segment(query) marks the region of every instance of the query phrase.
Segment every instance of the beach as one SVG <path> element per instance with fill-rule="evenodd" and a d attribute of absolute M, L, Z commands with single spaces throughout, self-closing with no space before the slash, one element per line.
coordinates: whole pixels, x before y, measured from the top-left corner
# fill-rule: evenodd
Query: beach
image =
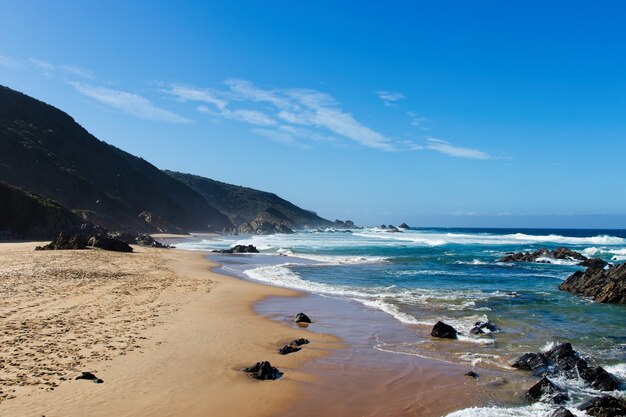
<path fill-rule="evenodd" d="M 245 282 L 209 272 L 210 263 L 200 253 L 135 247 L 135 253 L 125 254 L 95 250 L 34 252 L 34 243 L 0 244 L 2 304 L 0 318 L 3 330 L 0 353 L 2 388 L 0 415 L 5 416 L 167 416 L 268 416 L 277 415 L 294 401 L 299 392 L 298 382 L 311 377 L 297 370 L 301 363 L 326 354 L 340 345 L 335 338 L 276 323 L 254 314 L 250 306 L 268 296 L 295 297 L 295 292 Z M 252 380 L 238 370 L 261 360 L 270 360 L 286 374 L 281 380 L 270 383 Z M 274 351 L 280 346 L 300 336 L 310 339 L 312 343 L 296 355 L 280 356 Z M 90 371 L 105 381 L 101 385 L 73 378 L 82 371 Z"/>

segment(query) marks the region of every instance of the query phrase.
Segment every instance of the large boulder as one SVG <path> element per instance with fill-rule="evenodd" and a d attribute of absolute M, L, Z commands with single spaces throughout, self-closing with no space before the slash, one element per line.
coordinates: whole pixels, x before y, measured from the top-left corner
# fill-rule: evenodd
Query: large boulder
<path fill-rule="evenodd" d="M 560 290 L 566 291 L 592 298 L 595 301 L 603 303 L 613 303 L 626 304 L 626 264 L 618 264 L 607 269 L 589 268 L 584 271 L 577 271 L 568 277 L 559 287 Z"/>
<path fill-rule="evenodd" d="M 545 372 L 548 366 L 548 359 L 545 354 L 541 353 L 526 353 L 516 360 L 511 366 L 523 370 L 532 371 L 534 375 L 540 375 Z"/>
<path fill-rule="evenodd" d="M 398 228 L 403 229 L 410 229 L 410 226 L 409 226 L 405 223 L 404 222 L 398 226 Z"/>
<path fill-rule="evenodd" d="M 585 402 L 578 407 L 579 410 L 584 411 L 589 415 L 595 417 L 622 417 L 626 416 L 626 401 L 618 399 L 607 395 L 593 398 Z"/>
<path fill-rule="evenodd" d="M 434 337 L 452 339 L 457 339 L 458 331 L 451 326 L 439 320 L 434 326 L 431 332 L 431 336 Z"/>
<path fill-rule="evenodd" d="M 126 252 L 131 252 L 133 251 L 132 247 L 125 242 L 117 239 L 111 238 L 104 236 L 91 236 L 88 241 L 88 246 L 93 246 L 105 250 L 109 251 Z"/>
<path fill-rule="evenodd" d="M 78 234 L 71 235 L 61 232 L 58 237 L 48 244 L 43 246 L 37 246 L 34 250 L 59 250 L 82 249 L 86 249 L 88 242 L 86 238 L 82 235 Z"/>
<path fill-rule="evenodd" d="M 618 389 L 620 385 L 620 381 L 613 375 L 600 366 L 590 367 L 585 363 L 584 366 L 582 364 L 578 366 L 578 370 L 580 377 L 588 383 L 595 389 L 601 391 L 612 391 Z"/>

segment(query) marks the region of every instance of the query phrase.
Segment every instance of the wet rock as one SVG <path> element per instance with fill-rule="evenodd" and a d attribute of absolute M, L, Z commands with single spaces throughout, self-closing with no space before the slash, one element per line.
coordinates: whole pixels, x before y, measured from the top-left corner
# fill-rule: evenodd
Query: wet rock
<path fill-rule="evenodd" d="M 282 355 L 286 355 L 292 353 L 297 352 L 301 350 L 301 348 L 291 345 L 286 345 L 282 347 L 277 351 Z"/>
<path fill-rule="evenodd" d="M 311 323 L 311 321 L 309 317 L 305 314 L 303 313 L 299 313 L 295 316 L 294 321 L 297 323 Z"/>
<path fill-rule="evenodd" d="M 91 236 L 88 241 L 88 246 L 93 246 L 105 250 L 109 251 L 124 252 L 128 253 L 133 251 L 132 247 L 128 244 L 120 240 L 103 236 Z"/>
<path fill-rule="evenodd" d="M 487 334 L 492 333 L 498 331 L 498 329 L 493 323 L 486 321 L 488 322 L 484 322 L 478 321 L 480 322 L 476 322 L 472 329 L 471 328 L 470 333 L 478 335 L 483 334 Z"/>
<path fill-rule="evenodd" d="M 578 368 L 580 377 L 588 383 L 595 389 L 602 391 L 612 391 L 618 389 L 620 385 L 620 383 L 616 377 L 608 372 L 600 366 L 592 367 L 581 367 Z"/>
<path fill-rule="evenodd" d="M 87 243 L 87 239 L 83 235 L 77 234 L 71 235 L 61 232 L 58 237 L 48 244 L 43 246 L 37 246 L 34 250 L 71 250 L 86 249 Z"/>
<path fill-rule="evenodd" d="M 291 343 L 290 341 L 290 345 L 297 346 L 301 346 L 307 344 L 311 343 L 310 342 L 309 340 L 302 338 L 294 340 Z"/>
<path fill-rule="evenodd" d="M 557 373 L 562 372 L 566 373 L 568 377 L 575 377 L 575 373 L 574 371 L 577 367 L 577 365 L 580 366 L 579 361 L 581 361 L 578 352 L 575 351 L 570 343 L 563 343 L 555 346 L 546 353 L 546 357 L 550 360 L 554 362 L 553 368 L 553 373 Z"/>
<path fill-rule="evenodd" d="M 410 229 L 410 225 L 409 227 L 406 223 L 403 223 L 399 225 L 398 228 L 403 229 Z"/>
<path fill-rule="evenodd" d="M 560 407 L 552 413 L 549 417 L 574 417 L 576 416 L 567 409 L 563 407 Z"/>
<path fill-rule="evenodd" d="M 220 250 L 215 250 L 212 252 L 219 253 L 229 254 L 250 253 L 259 253 L 258 249 L 254 246 L 250 244 L 251 245 L 236 245 L 233 247 L 228 249 Z"/>
<path fill-rule="evenodd" d="M 440 321 L 438 321 L 434 326 L 431 332 L 431 336 L 433 337 L 453 339 L 457 339 L 458 331 L 451 326 Z"/>
<path fill-rule="evenodd" d="M 542 353 L 526 353 L 516 360 L 511 366 L 519 369 L 531 371 L 536 375 L 538 375 L 542 372 L 546 370 L 548 366 L 548 358 Z"/>
<path fill-rule="evenodd" d="M 466 373 L 463 375 L 468 376 L 475 379 L 479 377 L 479 376 L 476 372 L 472 371 L 470 371 Z"/>
<path fill-rule="evenodd" d="M 581 262 L 578 265 L 594 269 L 602 269 L 609 265 L 607 262 L 601 259 L 596 258 L 592 258 Z"/>
<path fill-rule="evenodd" d="M 606 269 L 588 268 L 584 271 L 577 271 L 572 274 L 559 287 L 560 290 L 566 291 L 592 298 L 595 302 L 626 304 L 626 262 Z"/>
<path fill-rule="evenodd" d="M 104 381 L 96 376 L 96 375 L 90 372 L 81 372 L 81 374 L 75 378 L 75 380 L 79 380 L 81 379 L 93 381 L 95 383 L 103 383 Z"/>
<path fill-rule="evenodd" d="M 544 377 L 530 388 L 526 393 L 526 397 L 532 400 L 539 400 L 551 402 L 557 404 L 561 403 L 565 401 L 569 398 L 562 390 L 547 378 Z"/>
<path fill-rule="evenodd" d="M 626 416 L 626 401 L 609 396 L 602 396 L 593 398 L 585 402 L 578 407 L 579 410 L 584 411 L 589 415 L 595 417 L 622 417 Z"/>
<path fill-rule="evenodd" d="M 529 252 L 509 253 L 505 256 L 499 259 L 498 262 L 534 262 L 551 263 L 550 259 L 586 261 L 588 258 L 581 254 L 564 247 L 560 247 L 554 250 L 549 250 L 545 247 L 534 252 Z"/>
<path fill-rule="evenodd" d="M 283 375 L 278 369 L 272 366 L 270 362 L 266 361 L 261 361 L 263 362 L 258 362 L 254 365 L 250 367 L 245 368 L 241 371 L 248 373 L 250 376 L 252 378 L 260 380 L 275 380 L 279 378 Z"/>

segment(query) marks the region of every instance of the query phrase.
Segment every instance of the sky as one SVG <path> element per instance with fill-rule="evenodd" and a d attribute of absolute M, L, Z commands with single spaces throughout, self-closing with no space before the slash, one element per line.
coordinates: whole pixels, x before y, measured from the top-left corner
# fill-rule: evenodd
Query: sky
<path fill-rule="evenodd" d="M 0 83 L 60 108 L 100 139 L 147 160 L 160 168 L 192 173 L 223 181 L 273 192 L 328 219 L 353 219 L 357 224 L 406 223 L 417 226 L 626 228 L 626 45 L 625 2 L 517 1 L 305 2 L 283 1 L 109 1 L 105 2 L 0 0 Z"/>

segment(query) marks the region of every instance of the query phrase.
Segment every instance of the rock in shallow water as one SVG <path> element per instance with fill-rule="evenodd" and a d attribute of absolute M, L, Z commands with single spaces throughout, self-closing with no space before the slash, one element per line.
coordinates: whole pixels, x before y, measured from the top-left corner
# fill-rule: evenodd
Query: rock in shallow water
<path fill-rule="evenodd" d="M 260 380 L 275 380 L 281 377 L 282 373 L 276 368 L 272 366 L 270 362 L 266 361 L 261 361 L 263 362 L 258 362 L 254 365 L 250 367 L 245 368 L 241 371 L 248 373 L 250 376 L 252 378 Z"/>
<path fill-rule="evenodd" d="M 234 247 L 227 249 L 219 250 L 215 250 L 212 252 L 228 254 L 249 253 L 259 253 L 258 249 L 254 246 L 250 244 L 251 245 L 235 245 Z"/>
<path fill-rule="evenodd" d="M 479 321 L 480 322 L 476 322 L 472 329 L 471 328 L 470 333 L 478 335 L 483 334 L 487 334 L 492 333 L 498 331 L 498 328 L 492 323 L 488 321 L 487 322 L 483 322 Z"/>
<path fill-rule="evenodd" d="M 551 414 L 550 413 L 550 417 L 575 417 L 573 413 L 567 409 L 563 407 L 560 407 L 556 410 Z"/>
<path fill-rule="evenodd" d="M 626 304 L 626 262 L 606 269 L 598 268 L 589 268 L 584 271 L 577 271 L 568 277 L 566 281 L 559 286 L 560 290 L 567 291 L 572 293 L 590 297 L 595 301 L 603 303 L 611 303 Z"/>
<path fill-rule="evenodd" d="M 626 416 L 626 401 L 609 396 L 602 396 L 593 398 L 580 405 L 578 409 L 585 412 L 589 415 L 595 417 L 622 417 Z"/>
<path fill-rule="evenodd" d="M 438 321 L 434 326 L 431 332 L 431 336 L 433 337 L 453 339 L 457 339 L 458 331 L 451 326 L 442 322 L 443 321 Z"/>
<path fill-rule="evenodd" d="M 558 404 L 562 403 L 570 399 L 564 391 L 547 378 L 544 377 L 534 385 L 527 391 L 526 396 L 529 399 L 546 401 Z"/>
<path fill-rule="evenodd" d="M 294 321 L 297 323 L 311 323 L 311 321 L 309 317 L 305 314 L 303 313 L 299 313 L 295 316 Z"/>
<path fill-rule="evenodd" d="M 301 348 L 293 346 L 294 345 L 286 345 L 280 348 L 279 347 L 278 353 L 280 353 L 282 355 L 286 355 L 292 353 L 297 352 L 301 350 Z"/>

